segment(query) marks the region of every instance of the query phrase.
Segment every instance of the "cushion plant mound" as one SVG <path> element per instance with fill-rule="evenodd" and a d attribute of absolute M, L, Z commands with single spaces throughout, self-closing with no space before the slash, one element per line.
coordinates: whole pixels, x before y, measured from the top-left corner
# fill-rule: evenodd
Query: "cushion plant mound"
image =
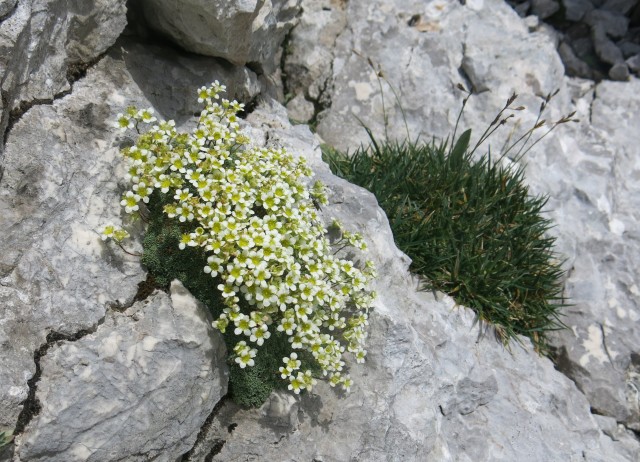
<path fill-rule="evenodd" d="M 375 273 L 371 261 L 359 268 L 352 261 L 339 258 L 334 250 L 353 245 L 363 251 L 366 246 L 359 235 L 345 231 L 338 222 L 337 238 L 331 241 L 315 209 L 326 202 L 324 187 L 319 181 L 308 188 L 302 179 L 312 175 L 303 158 L 295 158 L 283 149 L 256 147 L 241 131 L 237 114 L 244 105 L 219 98 L 225 87 L 217 82 L 199 89 L 198 98 L 204 108 L 192 133 L 177 132 L 174 121 L 157 121 L 152 110 L 138 110 L 132 107 L 118 117 L 117 126 L 123 130 L 134 129 L 140 134 L 134 145 L 121 150 L 129 165 L 128 178 L 133 186 L 123 194 L 121 204 L 126 212 L 149 222 L 142 260 L 157 283 L 163 287 L 176 277 L 211 309 L 215 319 L 212 325 L 223 333 L 230 353 L 230 387 L 233 398 L 241 405 L 260 405 L 279 383 L 296 393 L 311 389 L 318 377 L 326 377 L 330 384 L 349 391 L 351 380 L 345 370 L 344 353 L 352 354 L 358 362 L 364 362 L 367 318 L 374 294 L 366 288 Z M 110 224 L 102 233 L 120 246 L 129 233 Z"/>
<path fill-rule="evenodd" d="M 466 131 L 453 146 L 435 142 L 428 143 L 387 141 L 378 143 L 373 137 L 370 148 L 362 147 L 349 156 L 325 147 L 324 156 L 334 173 L 373 192 L 388 216 L 398 247 L 412 258 L 412 270 L 424 277 L 425 288 L 440 290 L 449 294 L 460 304 L 473 308 L 480 320 L 493 323 L 503 343 L 520 334 L 530 337 L 537 349 L 544 350 L 546 346 L 545 332 L 560 328 L 559 310 L 562 306 L 562 269 L 553 252 L 554 239 L 546 234 L 552 224 L 541 214 L 547 198 L 531 196 L 524 182 L 522 167 L 493 162 L 489 154 L 474 158 L 473 151 L 468 149 L 470 131 Z"/>

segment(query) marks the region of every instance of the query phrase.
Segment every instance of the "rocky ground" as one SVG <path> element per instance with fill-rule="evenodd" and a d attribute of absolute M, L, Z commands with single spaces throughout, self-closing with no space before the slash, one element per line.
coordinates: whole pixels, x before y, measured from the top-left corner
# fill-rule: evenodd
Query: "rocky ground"
<path fill-rule="evenodd" d="M 0 165 L 0 430 L 15 431 L 15 442 L 0 450 L 0 461 L 275 460 L 359 461 L 462 460 L 632 461 L 640 458 L 639 268 L 640 82 L 631 71 L 627 82 L 596 81 L 566 76 L 557 45 L 563 38 L 549 28 L 522 18 L 502 0 L 432 1 L 277 0 L 216 3 L 188 0 L 188 13 L 172 10 L 173 1 L 145 0 L 132 9 L 120 1 L 0 0 L 0 127 L 4 133 Z M 350 366 L 356 384 L 348 395 L 337 393 L 322 382 L 308 395 L 274 393 L 261 409 L 242 410 L 225 397 L 227 372 L 221 340 L 215 335 L 205 310 L 176 282 L 169 293 L 144 291 L 145 272 L 138 260 L 102 242 L 97 230 L 107 222 L 120 223 L 119 196 L 125 185 L 118 149 L 127 140 L 111 126 L 114 116 L 129 104 L 154 107 L 159 115 L 184 124 L 197 109 L 194 89 L 215 79 L 226 82 L 231 96 L 252 104 L 244 127 L 256 142 L 280 145 L 307 159 L 317 177 L 330 186 L 330 203 L 322 212 L 363 233 L 380 274 L 375 288 L 380 295 L 371 318 L 367 364 Z M 496 341 L 489 326 L 475 325 L 472 312 L 445 296 L 417 291 L 418 282 L 408 271 L 409 259 L 396 249 L 387 220 L 371 194 L 332 175 L 320 157 L 320 141 L 348 150 L 367 140 L 356 116 L 381 136 L 405 137 L 405 120 L 386 81 L 379 82 L 371 65 L 394 86 L 412 137 L 447 136 L 455 123 L 462 97 L 456 87 L 459 82 L 475 90 L 461 123 L 477 132 L 489 122 L 513 90 L 521 95 L 523 124 L 533 119 L 544 95 L 559 88 L 549 117 L 556 118 L 575 109 L 581 122 L 554 132 L 526 156 L 527 177 L 534 193 L 547 193 L 559 250 L 566 258 L 567 329 L 554 336 L 555 362 L 535 354 L 527 343 L 508 350 Z M 139 249 L 142 230 L 134 228 L 132 249 Z M 633 29 L 634 9 L 623 13 Z"/>
<path fill-rule="evenodd" d="M 539 27 L 535 18 L 542 20 L 556 31 L 558 39 L 558 52 L 569 76 L 581 77 L 598 81 L 607 78 L 618 81 L 627 81 L 632 72 L 636 77 L 640 75 L 640 3 L 636 0 L 564 0 L 560 1 L 550 0 L 514 0 L 509 2 L 521 17 L 533 16 L 526 20 L 531 28 Z"/>

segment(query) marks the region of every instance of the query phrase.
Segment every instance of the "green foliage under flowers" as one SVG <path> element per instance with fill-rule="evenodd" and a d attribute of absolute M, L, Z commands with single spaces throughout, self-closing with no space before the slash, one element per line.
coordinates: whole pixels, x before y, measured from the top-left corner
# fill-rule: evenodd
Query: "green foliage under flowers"
<path fill-rule="evenodd" d="M 425 288 L 439 290 L 450 294 L 459 304 L 473 308 L 480 320 L 493 323 L 499 336 L 504 343 L 519 334 L 530 337 L 537 349 L 545 351 L 545 333 L 562 327 L 559 310 L 562 306 L 563 271 L 553 251 L 554 239 L 546 234 L 552 223 L 541 214 L 548 198 L 530 195 L 524 180 L 523 169 L 515 164 L 509 167 L 493 161 L 488 154 L 475 158 L 469 146 L 470 130 L 462 134 L 454 145 L 434 141 L 430 143 L 385 141 L 379 142 L 371 135 L 372 144 L 369 148 L 362 147 L 349 156 L 324 146 L 323 153 L 333 172 L 344 178 L 373 192 L 388 216 L 398 247 L 412 258 L 412 270 L 425 277 Z"/>
<path fill-rule="evenodd" d="M 143 244 L 143 254 L 141 260 L 159 287 L 167 289 L 173 279 L 178 279 L 199 300 L 207 306 L 215 318 L 219 317 L 223 312 L 225 305 L 220 292 L 212 289 L 212 278 L 201 269 L 208 263 L 205 251 L 197 247 L 178 248 L 182 236 L 190 227 L 186 224 L 169 218 L 162 212 L 169 199 L 166 195 L 155 191 L 148 205 L 149 221 Z M 275 371 L 282 365 L 282 358 L 289 353 L 290 347 L 287 336 L 277 331 L 256 357 L 254 366 L 242 368 L 234 362 L 229 362 L 229 394 L 236 403 L 246 407 L 260 406 L 274 389 L 286 389 L 286 384 Z M 228 350 L 232 351 L 234 347 L 241 338 L 229 330 L 223 336 Z M 313 370 L 316 374 L 321 373 L 312 357 L 305 355 L 301 367 Z"/>
<path fill-rule="evenodd" d="M 237 115 L 244 105 L 218 97 L 225 87 L 215 81 L 210 88 L 199 88 L 198 99 L 205 106 L 192 133 L 178 133 L 173 121 L 157 121 L 151 109 L 141 110 L 131 107 L 118 116 L 116 126 L 124 131 L 134 128 L 139 135 L 134 145 L 121 150 L 129 165 L 127 176 L 133 186 L 123 194 L 121 203 L 125 212 L 149 222 L 142 260 L 158 284 L 165 286 L 176 277 L 212 310 L 215 320 L 212 325 L 223 333 L 230 353 L 232 397 L 242 405 L 260 405 L 274 387 L 286 385 L 292 391 L 310 390 L 318 377 L 325 377 L 331 386 L 339 385 L 348 391 L 352 383 L 345 370 L 344 353 L 352 354 L 358 362 L 364 362 L 368 311 L 376 294 L 366 288 L 376 272 L 368 260 L 361 268 L 335 255 L 337 249 L 352 246 L 364 251 L 367 247 L 359 235 L 345 231 L 337 221 L 332 224 L 340 231 L 337 239 L 331 242 L 315 208 L 327 202 L 324 187 L 319 181 L 308 188 L 302 180 L 312 174 L 302 158 L 295 158 L 283 149 L 255 147 L 241 131 Z M 121 247 L 128 234 L 125 230 L 109 224 L 103 231 L 103 239 L 110 239 Z M 151 125 L 145 133 L 139 129 Z"/>

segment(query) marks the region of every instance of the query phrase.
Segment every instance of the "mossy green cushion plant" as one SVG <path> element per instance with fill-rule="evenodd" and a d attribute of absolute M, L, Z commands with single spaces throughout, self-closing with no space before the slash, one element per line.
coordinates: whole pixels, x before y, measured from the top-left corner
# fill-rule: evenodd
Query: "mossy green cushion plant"
<path fill-rule="evenodd" d="M 563 327 L 559 318 L 562 305 L 563 269 L 553 250 L 554 239 L 546 234 L 552 224 L 542 213 L 548 198 L 530 195 L 524 180 L 523 168 L 515 164 L 508 167 L 493 161 L 488 153 L 476 158 L 469 146 L 471 131 L 465 131 L 454 144 L 386 141 L 380 143 L 371 134 L 372 146 L 362 147 L 349 156 L 325 146 L 323 155 L 334 173 L 373 192 L 388 216 L 397 246 L 412 258 L 412 270 L 425 278 L 425 288 L 448 292 L 459 304 L 473 308 L 480 320 L 492 323 L 504 343 L 518 335 L 529 336 L 538 350 L 544 351 L 546 344 L 545 332 Z M 492 125 L 502 124 L 501 112 Z M 506 109 L 515 99 L 515 95 L 508 103 Z"/>
<path fill-rule="evenodd" d="M 318 377 L 326 377 L 330 384 L 348 390 L 352 383 L 345 369 L 343 353 L 350 352 L 359 363 L 364 361 L 368 312 L 375 294 L 366 288 L 375 274 L 371 261 L 359 268 L 352 262 L 334 255 L 333 246 L 352 245 L 364 251 L 366 247 L 360 236 L 344 231 L 335 242 L 330 242 L 314 205 L 326 203 L 324 186 L 318 182 L 308 189 L 301 180 L 312 174 L 302 158 L 297 159 L 282 149 L 255 147 L 240 130 L 237 114 L 243 107 L 239 103 L 219 98 L 225 87 L 216 82 L 199 90 L 199 100 L 205 106 L 192 133 L 179 133 L 172 121 L 156 121 L 152 111 L 129 108 L 125 114 L 119 114 L 117 126 L 124 130 L 134 128 L 140 133 L 135 145 L 121 150 L 130 165 L 127 177 L 132 183 L 131 190 L 124 192 L 121 204 L 126 212 L 147 220 L 149 224 L 144 244 L 143 262 L 160 285 L 166 285 L 176 276 L 202 301 L 210 307 L 216 319 L 212 324 L 224 334 L 230 353 L 232 397 L 242 405 L 260 405 L 278 383 L 283 383 L 296 393 L 311 389 Z M 124 230 L 110 225 L 103 232 L 103 237 L 119 244 L 128 236 Z M 145 133 L 139 130 L 146 124 L 151 126 Z"/>

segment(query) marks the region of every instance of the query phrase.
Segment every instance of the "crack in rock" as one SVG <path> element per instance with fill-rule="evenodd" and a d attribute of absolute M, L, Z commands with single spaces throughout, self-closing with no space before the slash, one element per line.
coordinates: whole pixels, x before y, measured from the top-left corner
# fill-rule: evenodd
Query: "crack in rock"
<path fill-rule="evenodd" d="M 54 94 L 53 98 L 41 99 L 35 99 L 27 101 L 21 101 L 18 106 L 10 110 L 6 127 L 3 136 L 3 144 L 6 144 L 10 132 L 13 127 L 24 115 L 28 110 L 35 106 L 42 105 L 49 105 L 58 100 L 72 93 L 74 84 L 79 80 L 85 77 L 88 70 L 96 65 L 100 60 L 106 56 L 110 48 L 90 61 L 84 62 L 78 62 L 69 64 L 66 75 L 70 88 L 61 92 Z M 5 91 L 1 94 L 3 106 L 7 107 L 9 102 Z M 0 181 L 2 178 L 2 170 L 0 170 Z"/>
<path fill-rule="evenodd" d="M 63 341 L 73 342 L 77 341 L 90 334 L 94 334 L 105 321 L 109 309 L 122 313 L 132 306 L 137 302 L 143 301 L 153 294 L 157 290 L 162 290 L 152 275 L 148 272 L 146 280 L 142 281 L 138 284 L 138 290 L 136 294 L 130 302 L 123 305 L 118 301 L 107 303 L 107 311 L 103 317 L 93 326 L 87 329 L 82 329 L 73 334 L 67 335 L 52 331 L 47 335 L 45 343 L 38 348 L 34 353 L 34 361 L 36 368 L 36 372 L 27 382 L 29 390 L 27 398 L 22 404 L 23 408 L 19 415 L 14 432 L 14 436 L 22 434 L 32 419 L 38 415 L 41 409 L 41 404 L 36 395 L 37 391 L 37 386 L 42 374 L 40 362 L 42 357 L 46 355 L 50 347 Z"/>
<path fill-rule="evenodd" d="M 36 368 L 36 372 L 27 382 L 29 390 L 27 399 L 21 404 L 23 408 L 19 415 L 14 432 L 14 437 L 22 434 L 27 426 L 34 417 L 38 415 L 41 409 L 41 404 L 36 395 L 37 391 L 37 386 L 42 374 L 40 362 L 42 357 L 46 355 L 50 347 L 63 341 L 74 342 L 79 340 L 85 336 L 96 332 L 99 326 L 103 324 L 106 318 L 106 314 L 93 326 L 87 329 L 82 329 L 73 334 L 65 335 L 55 331 L 52 331 L 47 335 L 45 343 L 38 348 L 34 354 L 34 361 Z"/>
<path fill-rule="evenodd" d="M 178 460 L 181 462 L 190 462 L 192 461 L 191 457 L 194 455 L 194 451 L 204 442 L 207 432 L 211 425 L 214 419 L 219 413 L 223 406 L 230 398 L 230 394 L 228 393 L 222 397 L 215 406 L 201 427 L 193 447 Z M 226 441 L 221 439 L 215 439 L 212 446 L 204 459 L 205 462 L 211 462 L 214 456 L 220 453 Z M 228 429 L 231 434 L 234 428 Z"/>

